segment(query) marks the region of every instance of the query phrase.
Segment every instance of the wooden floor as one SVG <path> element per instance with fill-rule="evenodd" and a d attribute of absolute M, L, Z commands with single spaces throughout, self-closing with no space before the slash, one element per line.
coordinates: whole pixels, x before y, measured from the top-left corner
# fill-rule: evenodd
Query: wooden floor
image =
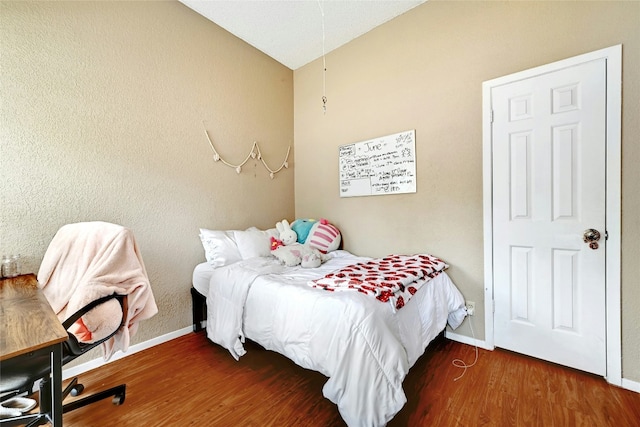
<path fill-rule="evenodd" d="M 320 374 L 302 369 L 278 354 L 264 350 L 252 342 L 246 345 L 248 353 L 237 363 L 227 351 L 207 340 L 203 332 L 190 334 L 119 360 L 82 375 L 86 393 L 127 382 L 127 396 L 124 405 L 114 407 L 108 399 L 63 415 L 65 427 L 146 426 L 344 426 L 336 407 L 322 396 L 322 386 L 327 379 Z M 480 350 L 477 364 L 456 381 L 462 370 L 451 365 L 456 357 L 470 363 L 474 360 L 474 347 L 439 338 L 411 370 L 403 386 L 409 401 L 388 426 L 617 426 L 640 426 L 640 394 L 608 385 L 603 379 L 501 350 L 491 352 Z"/>

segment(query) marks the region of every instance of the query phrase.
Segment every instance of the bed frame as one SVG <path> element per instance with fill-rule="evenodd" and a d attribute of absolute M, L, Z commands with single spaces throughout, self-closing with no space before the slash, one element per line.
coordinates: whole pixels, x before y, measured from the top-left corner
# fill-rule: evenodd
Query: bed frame
<path fill-rule="evenodd" d="M 204 323 L 206 319 L 207 308 L 206 307 L 206 297 L 201 294 L 193 287 L 191 287 L 192 306 L 193 326 L 193 331 L 198 332 L 204 329 Z"/>

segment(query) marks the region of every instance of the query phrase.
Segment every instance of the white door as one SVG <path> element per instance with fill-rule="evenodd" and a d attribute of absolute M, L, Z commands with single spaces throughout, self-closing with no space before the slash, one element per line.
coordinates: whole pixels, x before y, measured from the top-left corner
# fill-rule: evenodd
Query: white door
<path fill-rule="evenodd" d="M 495 87 L 491 89 L 493 170 L 493 198 L 494 340 L 496 346 L 604 376 L 606 372 L 605 303 L 606 121 L 606 59 L 600 59 Z M 598 230 L 602 238 L 590 246 L 582 240 L 586 229 Z"/>

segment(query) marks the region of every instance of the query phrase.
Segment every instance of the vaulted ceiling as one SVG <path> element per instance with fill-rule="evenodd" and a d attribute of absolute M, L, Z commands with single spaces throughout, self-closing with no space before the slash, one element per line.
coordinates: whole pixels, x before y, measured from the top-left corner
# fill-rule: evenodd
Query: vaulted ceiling
<path fill-rule="evenodd" d="M 378 26 L 425 2 L 426 0 L 287 0 L 179 0 L 184 4 L 246 42 L 293 70 L 302 66 L 343 45 Z"/>

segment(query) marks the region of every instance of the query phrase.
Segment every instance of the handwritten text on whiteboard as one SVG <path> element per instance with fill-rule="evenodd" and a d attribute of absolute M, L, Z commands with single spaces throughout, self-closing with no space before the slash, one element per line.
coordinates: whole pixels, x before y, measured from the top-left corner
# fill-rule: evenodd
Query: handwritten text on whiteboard
<path fill-rule="evenodd" d="M 416 192 L 415 129 L 404 132 L 346 145 L 339 146 L 340 197 L 346 197 L 407 193 Z"/>

